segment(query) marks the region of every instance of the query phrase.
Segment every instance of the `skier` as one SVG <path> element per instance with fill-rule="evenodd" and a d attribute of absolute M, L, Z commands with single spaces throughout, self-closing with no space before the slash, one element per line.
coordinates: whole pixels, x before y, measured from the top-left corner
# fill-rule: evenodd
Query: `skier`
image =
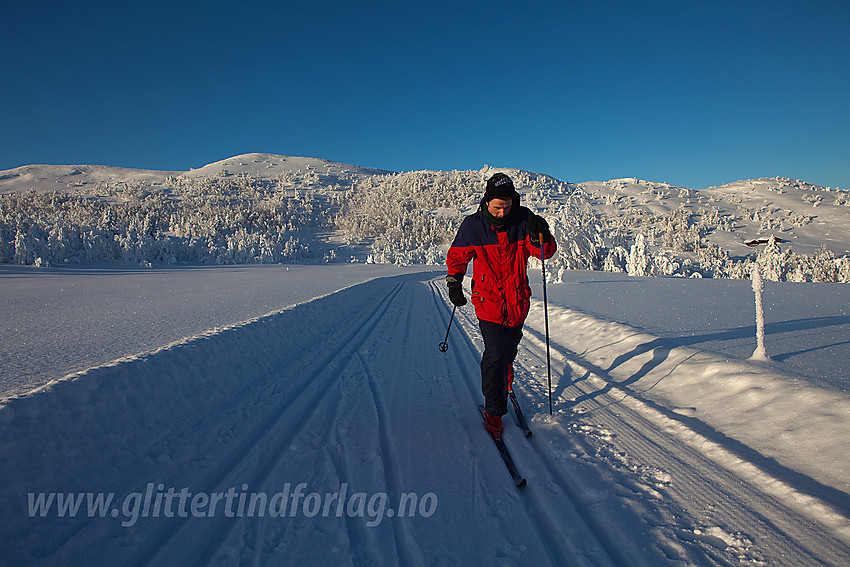
<path fill-rule="evenodd" d="M 556 252 L 556 244 L 545 219 L 532 213 L 529 209 L 520 205 L 520 197 L 509 177 L 503 173 L 496 173 L 487 181 L 485 192 L 478 211 L 464 219 L 447 254 L 448 274 L 446 278 L 450 301 L 458 307 L 468 303 L 461 286 L 469 262 L 473 261 L 471 296 L 484 341 L 484 350 L 481 361 L 482 392 L 485 398 L 485 427 L 495 437 L 501 437 L 502 417 L 507 413 L 508 390 L 513 379 L 513 364 L 522 335 L 522 326 L 529 312 L 531 291 L 527 276 L 527 260 L 532 254 L 540 258 L 541 247 L 545 258 L 551 258 Z"/>

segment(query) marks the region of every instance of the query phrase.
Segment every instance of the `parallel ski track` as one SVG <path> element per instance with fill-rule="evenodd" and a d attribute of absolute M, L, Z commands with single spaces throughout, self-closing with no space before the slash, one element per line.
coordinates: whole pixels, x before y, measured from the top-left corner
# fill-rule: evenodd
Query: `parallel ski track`
<path fill-rule="evenodd" d="M 529 478 L 529 486 L 518 489 L 521 498 L 527 501 L 524 509 L 529 521 L 540 535 L 540 541 L 547 550 L 553 565 L 587 565 L 587 561 L 579 560 L 595 554 L 593 565 L 635 566 L 635 557 L 625 557 L 618 549 L 619 543 L 610 537 L 604 525 L 596 520 L 588 508 L 577 496 L 578 489 L 573 487 L 571 482 L 560 477 L 551 461 L 541 457 L 541 461 L 555 481 L 564 491 L 564 495 L 572 507 L 568 509 L 562 508 L 557 511 L 558 518 L 552 517 L 547 495 L 532 484 L 545 481 L 538 478 Z M 474 412 L 481 400 L 480 385 L 480 348 L 471 340 L 470 331 L 478 325 L 471 306 L 464 309 L 458 309 L 455 314 L 458 332 L 449 336 L 449 355 L 453 357 L 456 366 L 462 370 L 462 377 L 468 391 L 470 412 Z M 450 312 L 447 307 L 447 298 L 438 284 L 431 282 L 436 310 L 448 326 Z M 579 547 L 574 542 L 562 536 L 560 527 L 565 521 L 564 517 L 569 517 L 575 529 L 584 531 L 587 537 L 581 539 Z M 514 456 L 517 452 L 515 447 L 522 443 L 529 443 L 541 455 L 536 439 L 518 436 L 509 440 L 509 448 Z M 518 463 L 521 474 L 525 474 L 522 464 Z M 510 477 L 505 469 L 506 483 Z"/>
<path fill-rule="evenodd" d="M 396 290 L 373 327 L 369 331 L 350 343 L 350 348 L 340 354 L 348 359 L 342 370 L 351 379 L 355 376 L 362 381 L 361 387 L 373 404 L 378 423 L 378 437 L 386 494 L 396 494 L 403 492 L 401 482 L 402 473 L 398 470 L 399 456 L 393 441 L 391 422 L 384 395 L 368 360 L 375 349 L 389 337 L 402 339 L 401 352 L 396 353 L 400 359 L 404 360 L 412 323 L 412 311 L 414 304 L 409 292 L 414 286 L 407 283 L 402 290 Z M 363 561 L 378 564 L 387 561 L 376 538 L 378 533 L 356 518 L 343 515 L 350 543 L 357 546 L 357 551 Z M 408 523 L 397 519 L 392 524 L 396 562 L 403 565 L 421 565 L 423 555 Z M 344 480 L 352 477 L 348 464 L 344 445 L 337 444 L 325 453 L 339 479 Z M 265 518 L 255 518 L 247 528 L 251 539 L 247 546 L 252 549 L 258 549 L 266 524 Z M 322 430 L 316 434 L 319 439 L 334 440 L 337 421 L 327 416 L 319 421 Z M 276 537 L 279 541 L 287 529 L 287 523 L 273 522 Z M 338 415 L 340 411 L 338 404 L 328 404 L 329 410 Z M 214 559 L 215 555 L 209 555 L 201 564 Z M 255 563 L 260 564 L 257 556 Z"/>
<path fill-rule="evenodd" d="M 561 398 L 556 401 L 556 405 L 580 405 L 585 411 L 579 418 L 588 417 L 616 435 L 617 445 L 638 461 L 663 468 L 675 480 L 663 490 L 672 495 L 676 503 L 687 505 L 687 510 L 676 511 L 682 531 L 692 529 L 707 520 L 729 531 L 742 532 L 754 541 L 753 560 L 758 561 L 763 553 L 770 565 L 843 565 L 850 559 L 850 551 L 846 545 L 825 532 L 824 527 L 793 510 L 774 496 L 715 461 L 669 431 L 670 420 L 690 428 L 692 419 L 661 411 L 656 405 L 577 354 L 560 345 L 552 344 L 552 348 L 572 366 L 565 374 L 584 376 L 561 389 Z M 525 345 L 541 357 L 544 338 L 541 332 L 525 327 L 535 340 Z M 708 544 L 703 549 L 709 564 L 724 563 L 729 560 Z M 710 427 L 692 430 L 695 436 L 702 436 Z M 592 375 L 603 382 L 595 387 L 588 379 Z M 575 395 L 578 404 L 567 399 L 568 394 Z"/>
<path fill-rule="evenodd" d="M 370 311 L 364 313 L 362 317 L 346 328 L 351 330 L 343 335 L 333 347 L 325 349 L 326 355 L 312 360 L 307 368 L 302 371 L 297 382 L 281 385 L 283 391 L 275 390 L 278 400 L 259 417 L 255 418 L 251 429 L 227 455 L 219 460 L 213 470 L 203 479 L 195 479 L 203 491 L 214 492 L 240 463 L 271 435 L 272 447 L 264 453 L 267 459 L 261 466 L 255 467 L 255 476 L 244 481 L 253 486 L 260 485 L 273 469 L 289 444 L 295 437 L 331 389 L 326 386 L 338 377 L 339 363 L 347 361 L 360 347 L 378 325 L 404 284 L 400 282 Z M 138 566 L 150 564 L 157 555 L 187 524 L 188 518 L 173 517 L 160 519 L 155 533 L 144 541 L 125 565 Z M 208 518 L 213 525 L 209 530 L 210 542 L 206 549 L 197 557 L 196 566 L 209 564 L 231 531 L 239 523 L 223 518 Z"/>
<path fill-rule="evenodd" d="M 402 492 L 401 480 L 402 474 L 398 467 L 400 459 L 395 447 L 390 429 L 390 420 L 384 399 L 380 389 L 376 384 L 374 374 L 359 352 L 356 356 L 364 368 L 378 417 L 379 426 L 378 431 L 385 479 L 387 484 L 387 492 L 391 494 L 398 494 Z M 409 529 L 409 523 L 395 520 L 392 524 L 394 532 L 394 542 L 397 556 L 401 565 L 415 565 L 422 564 L 422 554 L 416 541 Z"/>
<path fill-rule="evenodd" d="M 847 545 L 823 532 L 823 528 L 670 432 L 669 419 L 688 426 L 687 417 L 679 420 L 572 351 L 554 342 L 552 347 L 567 384 L 553 384 L 556 407 L 578 406 L 586 412 L 575 416 L 615 433 L 616 446 L 634 460 L 662 468 L 674 481 L 660 490 L 671 497 L 658 504 L 668 522 L 666 533 L 674 537 L 697 528 L 715 526 L 753 538 L 755 552 L 739 559 L 781 565 L 842 565 L 850 555 Z M 376 411 L 384 480 L 389 493 L 399 493 L 403 487 L 388 401 L 369 359 L 383 354 L 380 346 L 393 336 L 399 359 L 413 359 L 423 348 L 437 350 L 437 344 L 410 344 L 419 295 L 401 292 L 421 285 L 401 282 L 391 289 L 316 356 L 314 351 L 297 361 L 304 366 L 290 382 L 254 385 L 233 406 L 260 412 L 226 454 L 202 477 L 192 479 L 198 488 L 212 493 L 238 474 L 240 481 L 258 487 L 273 474 L 288 446 L 306 426 L 321 405 L 337 412 L 335 405 L 324 402 L 343 369 L 351 367 L 362 378 Z M 629 547 L 583 491 L 582 482 L 553 455 L 544 438 L 524 438 L 518 433 L 505 437 L 522 474 L 533 473 L 526 488 L 515 490 L 504 470 L 505 482 L 525 504 L 524 513 L 553 565 L 651 565 L 653 559 Z M 438 355 L 438 368 L 452 376 L 465 393 L 470 414 L 478 421 L 475 408 L 481 399 L 477 322 L 470 306 L 456 311 L 447 355 Z M 126 565 L 145 565 L 165 559 L 169 546 L 179 545 L 187 518 L 160 518 L 153 534 L 138 547 Z M 202 528 L 209 544 L 193 559 L 196 566 L 214 562 L 236 528 L 247 524 L 221 517 L 207 519 Z M 420 565 L 424 556 L 407 522 L 395 521 L 392 526 L 397 563 Z M 695 565 L 728 564 L 731 557 L 714 547 L 687 540 L 688 560 Z M 527 324 L 520 354 L 539 363 L 543 356 L 543 335 Z M 530 380 L 517 392 L 524 407 L 544 407 L 546 383 Z M 429 283 L 438 321 L 447 326 L 451 312 L 442 287 L 434 281 Z M 363 546 L 375 537 L 361 522 L 345 518 L 350 540 Z M 259 547 L 266 524 L 262 519 L 247 526 L 244 538 L 253 539 L 253 550 Z M 327 452 L 339 478 L 349 478 L 345 455 Z M 319 419 L 326 439 L 332 437 L 335 419 Z M 592 452 L 599 448 L 577 433 L 574 442 Z M 210 430 L 211 421 L 203 420 L 183 435 Z M 565 521 L 583 536 L 568 538 L 562 533 Z M 246 474 L 244 462 L 249 456 L 258 462 Z M 518 359 L 524 376 L 536 373 Z M 613 477 L 628 486 L 628 472 Z M 548 493 L 552 487 L 560 488 L 562 497 Z M 693 429 L 695 435 L 705 434 L 703 429 Z"/>

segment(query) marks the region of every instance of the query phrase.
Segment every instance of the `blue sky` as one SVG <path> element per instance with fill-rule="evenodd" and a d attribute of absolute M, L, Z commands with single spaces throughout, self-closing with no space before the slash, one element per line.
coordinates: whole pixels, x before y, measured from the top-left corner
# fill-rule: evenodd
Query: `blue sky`
<path fill-rule="evenodd" d="M 511 1 L 333 2 L 318 0 L 268 2 L 179 1 L 153 2 L 31 0 L 4 6 L 0 53 L 3 85 L 0 89 L 0 170 L 30 164 L 100 164 L 159 170 L 186 170 L 238 154 L 256 152 L 312 157 L 399 171 L 423 169 L 478 169 L 485 164 L 543 172 L 569 182 L 634 177 L 698 188 L 749 178 L 780 175 L 850 189 L 850 3 L 846 0 Z"/>

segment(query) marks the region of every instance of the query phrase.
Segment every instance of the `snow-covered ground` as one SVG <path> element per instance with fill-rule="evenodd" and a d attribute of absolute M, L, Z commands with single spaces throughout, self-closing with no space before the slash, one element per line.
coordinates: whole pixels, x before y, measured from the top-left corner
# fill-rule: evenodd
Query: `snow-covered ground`
<path fill-rule="evenodd" d="M 532 271 L 535 299 L 517 362 L 517 393 L 535 435 L 528 439 L 511 426 L 504 438 L 529 486 L 516 489 L 478 417 L 480 336 L 471 308 L 458 309 L 444 354 L 438 350 L 450 319 L 441 269 L 365 265 L 271 266 L 136 268 L 117 266 L 51 269 L 1 265 L 3 402 L 0 415 L 0 565 L 281 565 L 847 565 L 850 561 L 850 400 L 847 393 L 850 331 L 846 285 L 768 283 L 764 293 L 768 363 L 747 360 L 756 346 L 752 288 L 744 281 L 629 277 L 619 274 L 568 271 L 548 287 L 553 415 L 549 411 L 540 273 Z"/>
<path fill-rule="evenodd" d="M 59 269 L 44 269 L 0 264 L 0 369 L 0 406 L 9 395 L 24 393 L 55 379 L 125 356 L 148 351 L 203 332 L 227 326 L 336 291 L 344 287 L 378 277 L 400 273 L 399 268 L 391 265 L 351 265 L 342 270 L 337 266 L 318 265 L 188 266 L 148 270 L 120 262 Z"/>

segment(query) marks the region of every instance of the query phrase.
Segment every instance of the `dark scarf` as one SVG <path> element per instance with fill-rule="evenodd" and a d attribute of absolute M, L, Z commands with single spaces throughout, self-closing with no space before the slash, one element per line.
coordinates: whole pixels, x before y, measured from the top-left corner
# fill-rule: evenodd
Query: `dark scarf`
<path fill-rule="evenodd" d="M 497 218 L 490 214 L 486 204 L 482 203 L 480 209 L 482 217 L 487 223 L 493 226 L 500 227 L 508 223 L 509 220 L 511 220 L 515 213 L 515 207 L 512 205 L 511 209 L 508 215 L 501 218 Z"/>

